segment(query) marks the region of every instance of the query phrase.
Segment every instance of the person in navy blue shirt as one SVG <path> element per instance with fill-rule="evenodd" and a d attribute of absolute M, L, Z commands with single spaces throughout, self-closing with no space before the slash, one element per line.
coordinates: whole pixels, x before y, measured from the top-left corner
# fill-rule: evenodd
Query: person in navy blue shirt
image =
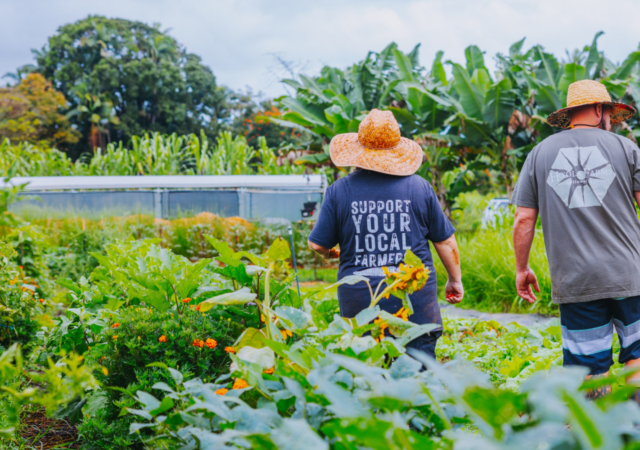
<path fill-rule="evenodd" d="M 430 272 L 427 285 L 410 296 L 414 312 L 408 319 L 417 324 L 433 323 L 440 325 L 436 330 L 409 343 L 409 347 L 417 348 L 435 358 L 435 345 L 442 332 L 442 323 L 437 297 L 437 284 L 429 242 L 432 242 L 447 272 L 446 301 L 458 304 L 464 296 L 459 261 L 459 255 L 453 227 L 443 212 L 433 189 L 427 181 L 413 173 L 422 165 L 423 155 L 421 147 L 414 141 L 400 137 L 399 127 L 391 112 L 374 110 L 360 123 L 359 132 L 338 135 L 331 140 L 330 151 L 332 161 L 339 167 L 358 167 L 352 174 L 338 180 L 327 189 L 317 223 L 309 236 L 309 247 L 325 257 L 340 256 L 338 279 L 354 274 L 369 277 L 374 288 L 385 278 L 382 267 L 396 272 L 408 248 L 418 256 Z M 341 316 L 351 318 L 370 305 L 371 299 L 369 290 L 365 283 L 338 286 L 338 296 Z M 402 308 L 402 299 L 391 296 L 378 302 L 381 309 L 394 314 Z M 337 245 L 340 249 L 339 253 L 333 248 Z"/>

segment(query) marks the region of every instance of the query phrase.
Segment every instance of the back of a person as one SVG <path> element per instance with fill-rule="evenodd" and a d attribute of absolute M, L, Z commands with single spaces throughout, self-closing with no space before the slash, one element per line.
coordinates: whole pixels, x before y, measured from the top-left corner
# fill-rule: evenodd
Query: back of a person
<path fill-rule="evenodd" d="M 561 132 L 545 140 L 533 150 L 522 170 L 521 181 L 532 183 L 538 198 L 530 205 L 539 209 L 552 279 L 554 300 L 564 302 L 587 301 L 604 297 L 628 297 L 640 294 L 640 225 L 634 203 L 634 175 L 640 183 L 638 148 L 631 141 L 624 137 L 599 129 L 575 129 Z M 515 192 L 519 206 L 527 206 L 526 191 Z"/>
<path fill-rule="evenodd" d="M 366 277 L 374 292 L 382 284 L 379 293 L 383 293 L 385 273 L 398 272 L 409 249 L 419 257 L 431 273 L 424 287 L 418 288 L 418 281 L 413 279 L 409 303 L 405 309 L 402 298 L 388 294 L 376 299 L 375 307 L 417 324 L 435 324 L 434 330 L 410 341 L 407 345 L 434 357 L 436 343 L 442 332 L 440 311 L 437 299 L 437 284 L 429 244 L 431 240 L 447 272 L 446 297 L 451 304 L 461 301 L 464 294 L 461 277 L 458 251 L 453 228 L 444 214 L 433 189 L 423 178 L 413 175 L 423 162 L 423 149 L 414 141 L 401 137 L 399 125 L 391 112 L 374 109 L 361 122 L 357 133 L 347 133 L 335 136 L 330 143 L 330 156 L 336 167 L 357 167 L 355 171 L 333 183 L 326 191 L 318 220 L 308 239 L 311 248 L 325 257 L 340 257 L 338 279 L 354 274 Z M 363 280 L 356 283 L 339 285 L 338 296 L 341 317 L 352 318 L 371 306 L 373 293 Z M 337 244 L 340 248 L 339 252 L 334 248 Z"/>
<path fill-rule="evenodd" d="M 340 222 L 339 241 L 344 263 L 341 260 L 339 277 L 355 274 L 370 277 L 384 277 L 381 267 L 395 268 L 402 262 L 407 249 L 411 249 L 423 262 L 428 267 L 432 267 L 433 263 L 428 241 L 424 238 L 430 233 L 425 219 L 429 201 L 436 200 L 429 195 L 431 188 L 425 180 L 417 176 L 398 177 L 360 169 L 334 184 L 338 218 Z"/>

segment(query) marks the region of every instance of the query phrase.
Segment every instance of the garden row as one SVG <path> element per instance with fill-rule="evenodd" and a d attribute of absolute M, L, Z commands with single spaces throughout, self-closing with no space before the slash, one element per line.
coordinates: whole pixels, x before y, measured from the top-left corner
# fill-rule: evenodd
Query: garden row
<path fill-rule="evenodd" d="M 56 290 L 50 282 L 36 281 L 12 260 L 17 257 L 12 245 L 3 244 L 0 275 L 3 316 L 2 343 L 7 349 L 0 359 L 4 423 L 19 430 L 20 409 L 31 402 L 77 424 L 81 448 L 241 448 L 316 449 L 505 448 L 565 448 L 618 448 L 640 437 L 632 425 L 640 420 L 640 409 L 626 400 L 627 388 L 617 385 L 614 395 L 596 403 L 587 403 L 582 392 L 595 382 L 582 383 L 583 371 L 556 370 L 561 354 L 558 326 L 533 331 L 516 325 L 502 326 L 494 322 L 445 321 L 445 332 L 437 352 L 443 366 L 419 354 L 407 354 L 406 343 L 433 329 L 433 325 L 414 325 L 399 314 L 381 312 L 375 302 L 389 293 L 405 299 L 404 308 L 412 309 L 405 293 L 426 281 L 424 267 L 409 251 L 401 274 L 391 277 L 372 296 L 371 306 L 353 319 L 339 318 L 337 300 L 321 289 L 298 294 L 292 284 L 293 274 L 289 267 L 290 247 L 278 237 L 261 254 L 235 249 L 227 242 L 205 235 L 216 256 L 192 261 L 159 245 L 157 238 L 107 244 L 103 253 L 93 253 L 99 265 L 78 282 L 60 279 Z M 368 283 L 364 277 L 349 277 L 341 283 Z M 619 383 L 624 375 L 618 367 L 610 382 Z M 22 349 L 13 345 L 18 333 Z"/>

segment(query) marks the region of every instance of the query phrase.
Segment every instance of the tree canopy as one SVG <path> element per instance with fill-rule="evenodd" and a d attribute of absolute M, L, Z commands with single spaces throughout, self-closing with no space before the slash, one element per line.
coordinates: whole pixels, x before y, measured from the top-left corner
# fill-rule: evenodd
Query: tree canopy
<path fill-rule="evenodd" d="M 224 90 L 217 86 L 215 77 L 210 68 L 202 64 L 199 57 L 186 51 L 175 39 L 159 29 L 159 25 L 150 26 L 141 22 L 95 16 L 90 16 L 75 23 L 62 26 L 41 51 L 35 51 L 37 68 L 69 101 L 69 116 L 84 138 L 71 151 L 72 157 L 98 146 L 103 148 L 111 140 L 126 140 L 149 131 L 184 134 L 203 131 L 210 136 L 217 134 L 220 120 L 225 114 Z"/>
<path fill-rule="evenodd" d="M 50 82 L 38 73 L 30 73 L 15 86 L 0 89 L 0 140 L 7 138 L 16 142 L 26 141 L 41 146 L 54 146 L 63 149 L 79 141 L 80 133 L 71 127 L 69 121 L 61 111 L 69 105 L 63 94 L 55 90 Z"/>

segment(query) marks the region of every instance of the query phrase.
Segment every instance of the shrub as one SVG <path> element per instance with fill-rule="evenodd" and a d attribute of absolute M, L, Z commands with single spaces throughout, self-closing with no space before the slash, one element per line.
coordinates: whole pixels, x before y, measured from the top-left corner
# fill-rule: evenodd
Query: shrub
<path fill-rule="evenodd" d="M 103 448 L 125 448 L 132 443 L 141 444 L 137 436 L 128 436 L 130 417 L 118 417 L 123 408 L 135 407 L 135 402 L 129 394 L 134 395 L 140 390 L 151 391 L 156 383 L 162 382 L 172 385 L 172 380 L 166 371 L 156 367 L 146 367 L 150 364 L 157 363 L 181 370 L 187 378 L 198 377 L 204 380 L 214 379 L 228 370 L 230 360 L 224 348 L 232 345 L 243 330 L 239 325 L 216 314 L 203 314 L 188 308 L 181 316 L 175 311 L 161 312 L 140 307 L 130 307 L 111 314 L 109 325 L 103 329 L 101 338 L 105 343 L 94 346 L 85 356 L 88 364 L 96 365 L 95 377 L 105 386 L 112 388 L 104 390 L 105 406 L 85 420 L 78 428 L 86 449 Z M 215 340 L 214 345 L 209 339 Z"/>
<path fill-rule="evenodd" d="M 40 289 L 36 281 L 27 277 L 23 269 L 11 260 L 16 257 L 16 253 L 11 244 L 0 241 L 0 345 L 7 348 L 14 343 L 27 344 L 34 338 L 39 327 L 36 319 L 43 311 L 40 294 Z"/>

